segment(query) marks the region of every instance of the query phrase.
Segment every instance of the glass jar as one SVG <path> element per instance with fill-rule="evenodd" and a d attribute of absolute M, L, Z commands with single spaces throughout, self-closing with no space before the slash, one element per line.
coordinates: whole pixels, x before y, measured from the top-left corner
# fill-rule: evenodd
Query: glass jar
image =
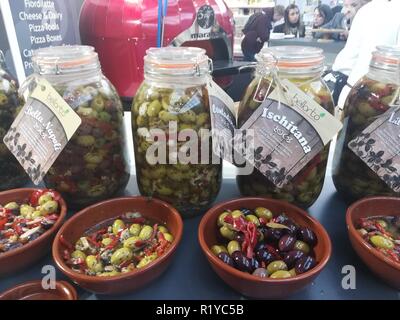
<path fill-rule="evenodd" d="M 6 72 L 4 56 L 0 50 L 0 174 L 1 178 L 0 187 L 0 191 L 21 187 L 28 183 L 29 179 L 22 167 L 3 142 L 4 137 L 10 128 L 16 117 L 24 104 L 24 100 L 18 93 L 18 83 Z"/>
<path fill-rule="evenodd" d="M 348 201 L 354 201 L 367 196 L 374 195 L 400 196 L 400 194 L 393 191 L 389 187 L 384 181 L 379 178 L 377 174 L 354 153 L 348 146 L 351 141 L 357 137 L 381 115 L 386 112 L 391 108 L 390 104 L 399 93 L 400 81 L 400 48 L 381 46 L 373 53 L 368 74 L 366 75 L 355 84 L 350 92 L 345 104 L 343 112 L 343 120 L 344 126 L 338 137 L 333 162 L 333 181 L 338 192 Z"/>
<path fill-rule="evenodd" d="M 240 104 L 238 114 L 239 129 L 262 104 L 253 99 L 257 90 L 263 89 L 270 92 L 277 86 L 271 75 L 271 71 L 276 70 L 278 78 L 288 80 L 309 96 L 330 113 L 334 114 L 334 105 L 330 92 L 321 77 L 324 65 L 324 58 L 322 49 L 310 47 L 283 46 L 263 49 L 256 57 L 258 62 L 254 80 L 250 83 Z M 321 192 L 324 181 L 329 150 L 328 145 L 317 155 L 288 183 L 281 188 L 277 188 L 272 182 L 256 169 L 249 175 L 237 175 L 237 181 L 241 194 L 247 196 L 265 196 L 287 201 L 304 208 L 311 206 L 316 200 Z"/>
<path fill-rule="evenodd" d="M 35 77 L 43 77 L 50 83 L 82 119 L 81 125 L 48 172 L 44 179 L 46 187 L 54 189 L 62 193 L 69 206 L 80 208 L 109 198 L 125 189 L 130 176 L 126 150 L 126 142 L 123 118 L 124 114 L 120 98 L 112 85 L 103 75 L 97 54 L 92 47 L 82 46 L 62 46 L 35 50 L 32 58 L 35 74 L 30 78 L 32 91 Z"/>
<path fill-rule="evenodd" d="M 219 193 L 222 175 L 222 161 L 212 161 L 211 138 L 203 135 L 205 131 L 209 132 L 211 125 L 210 105 L 207 86 L 210 70 L 210 62 L 203 49 L 186 47 L 169 47 L 160 49 L 154 48 L 149 49 L 145 58 L 145 78 L 136 95 L 132 108 L 132 122 L 138 187 L 141 194 L 162 199 L 174 205 L 185 218 L 204 212 L 213 202 Z M 155 141 L 149 138 L 151 129 L 160 131 L 164 136 L 164 141 L 168 142 L 166 148 L 166 161 L 152 161 L 150 154 Z M 171 137 L 189 133 L 194 137 L 190 140 L 200 147 L 192 152 L 190 161 L 182 161 L 178 154 L 186 154 L 185 142 Z M 200 148 L 204 139 L 208 140 L 210 148 Z"/>

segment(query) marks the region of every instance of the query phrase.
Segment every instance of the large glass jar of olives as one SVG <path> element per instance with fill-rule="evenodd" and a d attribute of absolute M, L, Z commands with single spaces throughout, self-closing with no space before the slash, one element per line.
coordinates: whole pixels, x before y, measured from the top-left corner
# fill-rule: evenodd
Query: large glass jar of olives
<path fill-rule="evenodd" d="M 212 161 L 211 140 L 209 136 L 203 134 L 211 129 L 211 122 L 209 96 L 207 86 L 210 70 L 210 62 L 203 49 L 179 47 L 158 48 L 149 49 L 145 58 L 145 78 L 136 95 L 132 108 L 132 119 L 137 179 L 138 184 L 141 194 L 162 199 L 174 205 L 184 217 L 190 217 L 204 212 L 214 201 L 220 189 L 222 170 L 221 160 Z M 154 142 L 150 135 L 155 129 L 164 136 L 157 141 L 166 141 L 166 160 L 152 161 Z M 185 149 L 187 145 L 186 139 L 176 139 L 182 135 L 191 136 L 190 141 L 198 146 L 189 150 Z M 205 139 L 209 141 L 210 148 L 201 148 Z M 190 156 L 190 160 L 184 161 L 180 155 Z"/>
<path fill-rule="evenodd" d="M 333 181 L 338 192 L 348 201 L 354 201 L 366 196 L 375 195 L 400 196 L 400 194 L 395 192 L 354 152 L 349 148 L 349 144 L 362 135 L 363 131 L 389 110 L 394 110 L 398 102 L 400 86 L 400 48 L 388 47 L 378 47 L 373 54 L 370 64 L 369 72 L 354 85 L 346 101 L 343 112 L 343 120 L 344 126 L 338 137 L 333 162 Z M 377 141 L 371 137 L 365 146 L 360 140 L 362 148 L 373 156 L 366 163 L 373 163 L 377 166 L 385 166 L 389 173 L 392 169 L 390 163 L 383 160 L 373 144 Z"/>
<path fill-rule="evenodd" d="M 22 167 L 8 149 L 3 142 L 4 137 L 10 128 L 18 113 L 24 105 L 24 99 L 18 95 L 18 86 L 16 82 L 5 70 L 4 54 L 0 51 L 0 174 L 1 178 L 0 185 L 0 190 L 4 190 L 16 188 L 23 186 L 28 182 L 28 177 Z"/>
<path fill-rule="evenodd" d="M 255 99 L 256 93 L 262 91 L 269 92 L 277 86 L 277 79 L 288 80 L 305 93 L 330 113 L 334 114 L 334 107 L 331 95 L 321 76 L 324 65 L 324 58 L 322 49 L 310 47 L 283 46 L 263 49 L 256 57 L 258 61 L 254 80 L 250 83 L 240 104 L 238 114 L 239 129 L 263 103 Z M 303 169 L 281 188 L 277 187 L 256 168 L 251 175 L 237 175 L 237 183 L 242 194 L 248 196 L 266 196 L 287 201 L 304 208 L 311 206 L 318 197 L 322 189 L 324 180 L 329 150 L 329 144 L 311 160 Z"/>
<path fill-rule="evenodd" d="M 52 85 L 81 118 L 82 122 L 79 128 L 48 172 L 44 179 L 46 186 L 61 192 L 70 206 L 80 208 L 109 198 L 125 188 L 129 178 L 129 169 L 126 151 L 126 142 L 123 125 L 123 111 L 120 99 L 112 84 L 103 76 L 97 54 L 92 47 L 84 46 L 64 46 L 44 48 L 34 51 L 32 59 L 35 73 L 30 79 L 30 90 L 35 84 L 34 77 L 43 77 Z"/>

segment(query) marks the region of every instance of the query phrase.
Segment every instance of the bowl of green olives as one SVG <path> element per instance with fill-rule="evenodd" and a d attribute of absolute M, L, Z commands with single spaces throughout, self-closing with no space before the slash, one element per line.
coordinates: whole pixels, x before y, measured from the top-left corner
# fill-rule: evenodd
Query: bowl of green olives
<path fill-rule="evenodd" d="M 291 204 L 278 200 L 266 198 L 249 197 L 231 200 L 217 205 L 207 212 L 200 224 L 198 234 L 200 245 L 210 265 L 223 281 L 243 295 L 254 298 L 265 299 L 275 299 L 284 298 L 304 288 L 316 278 L 326 265 L 331 255 L 331 241 L 324 227 L 316 220 L 301 209 Z"/>
<path fill-rule="evenodd" d="M 371 271 L 392 287 L 400 290 L 400 198 L 379 196 L 380 197 L 370 197 L 357 201 L 348 208 L 346 216 L 346 220 L 350 241 L 355 251 Z"/>
<path fill-rule="evenodd" d="M 64 222 L 67 212 L 67 207 L 65 202 L 58 192 L 46 189 L 23 188 L 0 192 L 0 277 L 22 270 L 29 267 L 44 256 L 50 251 L 52 242 L 58 230 Z"/>
<path fill-rule="evenodd" d="M 82 210 L 65 223 L 56 236 L 53 245 L 53 257 L 58 268 L 75 283 L 88 291 L 100 294 L 120 294 L 134 291 L 148 284 L 162 274 L 167 268 L 171 262 L 182 237 L 183 223 L 178 211 L 168 204 L 160 200 L 143 197 L 125 197 L 105 201 Z"/>

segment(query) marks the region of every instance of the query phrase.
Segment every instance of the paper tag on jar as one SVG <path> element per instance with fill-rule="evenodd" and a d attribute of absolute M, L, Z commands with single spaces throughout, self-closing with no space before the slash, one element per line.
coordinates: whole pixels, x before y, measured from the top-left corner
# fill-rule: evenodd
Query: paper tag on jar
<path fill-rule="evenodd" d="M 372 170 L 395 192 L 400 192 L 400 106 L 393 107 L 382 115 L 369 126 L 356 138 L 349 142 L 348 147 Z"/>
<path fill-rule="evenodd" d="M 210 80 L 208 84 L 208 88 L 210 103 L 210 113 L 211 113 L 213 153 L 221 158 L 233 163 L 233 140 L 236 128 L 236 118 L 235 103 L 223 89 L 217 85 L 214 81 Z"/>
<path fill-rule="evenodd" d="M 81 119 L 50 84 L 44 78 L 37 78 L 35 82 L 37 85 L 27 101 L 25 105 L 16 118 L 7 134 L 5 136 L 3 141 L 8 148 L 20 163 L 30 177 L 34 184 L 38 185 L 43 179 L 46 174 L 81 124 Z"/>
<path fill-rule="evenodd" d="M 286 87 L 283 92 L 277 87 L 270 95 L 255 111 L 240 129 L 246 136 L 245 140 L 251 141 L 254 149 L 246 152 L 245 158 L 250 163 L 272 182 L 279 189 L 289 182 L 308 164 L 313 161 L 313 167 L 318 165 L 323 160 L 317 156 L 340 130 L 342 126 L 340 122 L 308 96 L 288 81 L 283 81 L 282 84 Z"/>

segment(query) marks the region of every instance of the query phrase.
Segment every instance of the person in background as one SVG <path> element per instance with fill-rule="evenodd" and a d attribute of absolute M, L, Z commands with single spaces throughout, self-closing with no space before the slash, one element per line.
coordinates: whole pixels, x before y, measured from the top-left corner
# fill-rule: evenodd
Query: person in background
<path fill-rule="evenodd" d="M 281 18 L 272 24 L 273 28 L 274 28 L 285 23 L 284 17 L 285 13 L 285 7 L 282 5 L 276 5 L 274 8 L 274 14 L 281 17 Z"/>
<path fill-rule="evenodd" d="M 314 14 L 313 29 L 317 29 L 320 28 L 331 20 L 333 16 L 331 8 L 327 5 L 323 4 L 319 6 L 314 10 Z M 319 38 L 323 37 L 323 33 L 321 36 L 320 33 L 313 33 L 313 37 L 315 38 Z"/>
<path fill-rule="evenodd" d="M 332 11 L 333 17 L 336 13 L 340 13 L 342 11 L 343 7 L 343 6 L 338 4 L 338 0 L 332 0 L 330 3 L 330 7 Z"/>
<path fill-rule="evenodd" d="M 255 55 L 261 50 L 265 43 L 265 42 L 269 41 L 270 32 L 272 28 L 272 23 L 281 19 L 282 16 L 280 15 L 278 9 L 275 13 L 275 8 L 266 8 L 259 12 L 254 14 L 250 17 L 243 30 L 244 37 L 241 43 L 242 52 L 246 61 L 255 61 Z"/>
<path fill-rule="evenodd" d="M 347 40 L 348 35 L 348 31 L 349 31 L 354 18 L 359 9 L 366 3 L 370 0 L 344 0 L 344 6 L 341 12 L 336 14 L 332 19 L 332 20 L 320 27 L 326 29 L 345 29 L 344 33 L 334 33 L 330 34 L 318 33 L 315 34 L 315 38 L 325 38 L 337 40 Z"/>
<path fill-rule="evenodd" d="M 303 23 L 301 22 L 300 11 L 297 5 L 293 4 L 290 4 L 285 10 L 284 20 L 284 24 L 275 27 L 273 30 L 274 33 L 283 33 L 286 35 L 293 35 L 296 37 L 304 37 L 305 35 L 305 27 Z"/>
<path fill-rule="evenodd" d="M 336 104 L 339 108 L 343 108 L 347 97 L 353 85 L 363 76 L 368 72 L 370 59 L 377 46 L 383 45 L 400 46 L 400 20 L 398 17 L 400 10 L 400 0 L 372 0 L 360 9 L 354 18 L 347 42 L 344 48 L 337 56 L 332 69 L 334 71 L 327 76 L 334 76 L 336 83 L 333 95 Z"/>

